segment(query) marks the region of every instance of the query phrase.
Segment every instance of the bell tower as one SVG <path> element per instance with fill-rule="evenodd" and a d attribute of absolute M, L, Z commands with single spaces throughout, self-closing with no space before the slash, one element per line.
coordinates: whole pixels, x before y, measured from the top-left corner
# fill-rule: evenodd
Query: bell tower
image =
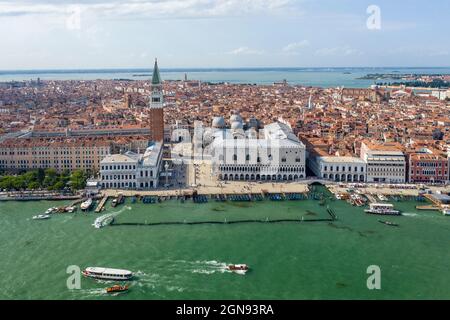
<path fill-rule="evenodd" d="M 151 92 L 149 104 L 150 128 L 153 141 L 164 141 L 164 128 L 163 99 L 164 101 L 163 92 L 163 88 L 159 70 L 157 60 L 156 58 L 155 61 L 152 78 L 151 85 Z"/>

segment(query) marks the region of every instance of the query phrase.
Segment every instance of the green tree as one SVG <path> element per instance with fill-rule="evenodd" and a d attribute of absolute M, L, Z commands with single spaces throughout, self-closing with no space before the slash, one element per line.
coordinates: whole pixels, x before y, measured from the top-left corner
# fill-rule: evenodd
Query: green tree
<path fill-rule="evenodd" d="M 2 189 L 11 190 L 13 187 L 13 182 L 14 178 L 11 176 L 5 176 L 1 178 L 0 183 L 0 189 Z"/>
<path fill-rule="evenodd" d="M 37 179 L 38 183 L 42 186 L 45 178 L 45 171 L 41 168 L 40 167 L 37 171 Z"/>
<path fill-rule="evenodd" d="M 27 189 L 31 190 L 35 190 L 40 188 L 40 184 L 36 181 L 31 181 L 33 182 L 29 182 L 27 186 Z"/>
<path fill-rule="evenodd" d="M 12 184 L 13 188 L 17 190 L 24 189 L 26 188 L 26 182 L 23 176 L 14 176 L 13 179 Z"/>
<path fill-rule="evenodd" d="M 54 190 L 63 190 L 66 184 L 62 181 L 60 180 L 56 182 L 54 186 L 53 185 Z"/>
<path fill-rule="evenodd" d="M 86 184 L 87 177 L 85 173 L 81 170 L 75 170 L 72 174 L 70 178 L 70 183 L 72 190 L 79 190 L 84 188 Z"/>
<path fill-rule="evenodd" d="M 45 177 L 43 181 L 43 186 L 47 188 L 48 190 L 52 190 L 54 189 L 53 187 L 57 181 L 58 178 L 56 169 L 50 168 L 45 170 Z"/>

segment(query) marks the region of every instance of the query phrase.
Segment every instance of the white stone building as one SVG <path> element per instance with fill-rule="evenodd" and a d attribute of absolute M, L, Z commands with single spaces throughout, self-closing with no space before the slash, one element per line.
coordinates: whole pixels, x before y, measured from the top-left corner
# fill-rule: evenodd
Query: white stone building
<path fill-rule="evenodd" d="M 305 178 L 305 146 L 293 133 L 289 126 L 278 122 L 268 125 L 258 133 L 253 125 L 245 125 L 239 115 L 233 115 L 230 119 L 231 129 L 225 129 L 223 121 L 218 118 L 214 119 L 210 135 L 206 134 L 204 141 L 206 145 L 207 153 L 211 155 L 213 174 L 217 175 L 220 180 L 266 181 L 291 181 Z"/>
<path fill-rule="evenodd" d="M 406 158 L 403 152 L 395 145 L 380 145 L 364 141 L 366 142 L 362 142 L 360 154 L 362 159 L 367 163 L 367 182 L 398 183 L 405 183 L 406 179 Z"/>
<path fill-rule="evenodd" d="M 100 168 L 101 184 L 103 188 L 120 189 L 130 189 L 143 190 L 157 188 L 161 170 L 162 156 L 162 146 L 159 142 L 147 148 L 144 154 L 140 154 L 129 151 L 123 154 L 108 155 L 100 162 Z"/>
<path fill-rule="evenodd" d="M 311 159 L 309 166 L 316 176 L 321 179 L 339 182 L 366 182 L 366 161 L 356 157 L 334 156 L 316 156 Z"/>

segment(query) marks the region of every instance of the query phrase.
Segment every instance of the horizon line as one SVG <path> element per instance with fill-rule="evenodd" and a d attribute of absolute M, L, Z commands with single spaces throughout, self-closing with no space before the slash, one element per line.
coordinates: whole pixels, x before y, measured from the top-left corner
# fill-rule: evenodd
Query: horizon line
<path fill-rule="evenodd" d="M 160 68 L 160 71 L 165 72 L 175 71 L 210 70 L 265 70 L 276 69 L 280 70 L 299 69 L 443 69 L 450 68 L 450 66 L 375 66 L 333 66 L 311 67 L 299 66 L 283 67 L 269 66 L 267 67 L 170 67 Z M 50 68 L 28 69 L 0 69 L 0 73 L 23 73 L 32 72 L 34 73 L 39 72 L 44 73 L 65 71 L 63 72 L 96 71 L 153 71 L 152 67 L 96 67 L 94 68 Z"/>

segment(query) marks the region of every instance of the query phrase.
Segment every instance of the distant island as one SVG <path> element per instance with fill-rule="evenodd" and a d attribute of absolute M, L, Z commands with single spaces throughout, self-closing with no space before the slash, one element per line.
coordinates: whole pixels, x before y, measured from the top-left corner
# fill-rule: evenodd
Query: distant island
<path fill-rule="evenodd" d="M 438 88 L 450 88 L 450 74 L 403 74 L 399 73 L 395 74 L 391 73 L 376 73 L 374 74 L 368 74 L 365 76 L 356 79 L 361 80 L 394 80 L 389 82 L 378 82 L 377 85 L 387 85 L 398 86 L 402 85 L 410 87 Z"/>

